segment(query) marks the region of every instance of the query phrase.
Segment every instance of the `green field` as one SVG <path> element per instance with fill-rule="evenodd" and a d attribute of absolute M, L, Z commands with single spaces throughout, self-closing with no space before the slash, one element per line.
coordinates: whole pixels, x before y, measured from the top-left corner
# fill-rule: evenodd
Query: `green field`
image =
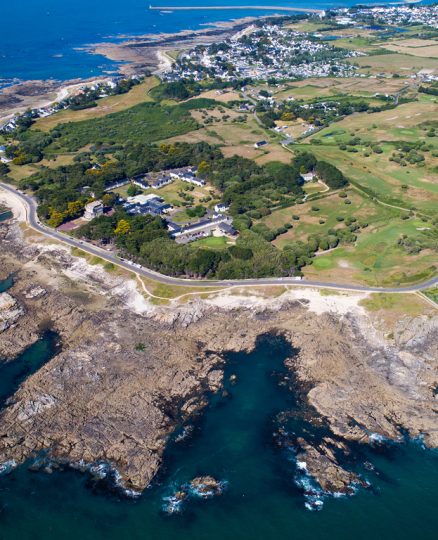
<path fill-rule="evenodd" d="M 313 145 L 296 145 L 292 148 L 310 151 L 318 158 L 332 163 L 342 170 L 347 177 L 356 182 L 358 186 L 372 191 L 378 199 L 385 203 L 409 209 L 416 208 L 421 212 L 433 216 L 438 216 L 438 183 L 435 171 L 436 159 L 427 154 L 424 168 L 414 165 L 402 167 L 388 160 L 395 148 L 393 144 L 381 144 L 382 154 L 373 153 L 369 156 L 365 155 L 366 148 L 360 147 L 358 152 L 354 153 L 342 150 L 333 144 Z M 328 128 L 329 134 L 334 132 Z M 347 133 L 341 136 L 347 138 Z"/>
<path fill-rule="evenodd" d="M 169 107 L 165 107 L 155 103 L 142 103 L 126 110 L 99 118 L 59 125 L 56 129 L 58 134 L 57 140 L 48 147 L 46 151 L 75 151 L 88 144 L 93 144 L 97 141 L 111 144 L 131 142 L 152 142 L 198 129 L 198 125 L 191 115 L 189 110 L 207 106 L 206 100 L 193 100 L 187 103 Z"/>
<path fill-rule="evenodd" d="M 438 263 L 436 253 L 426 250 L 417 255 L 410 255 L 396 243 L 403 233 L 412 238 L 422 233 L 416 229 L 426 226 L 423 221 L 417 219 L 401 220 L 403 212 L 379 205 L 351 189 L 346 191 L 351 204 L 346 204 L 336 193 L 322 199 L 297 206 L 276 211 L 262 221 L 271 228 L 276 228 L 288 222 L 293 223 L 293 228 L 275 240 L 274 244 L 281 249 L 298 240 L 306 242 L 311 235 L 326 235 L 329 229 L 338 229 L 346 226 L 337 220 L 338 216 L 346 220 L 353 217 L 360 222 L 366 222 L 368 226 L 357 231 L 358 238 L 354 245 L 344 244 L 326 253 L 320 252 L 311 265 L 303 270 L 308 278 L 362 283 L 381 286 L 398 285 L 420 281 L 435 274 L 432 266 Z M 300 220 L 294 220 L 292 215 L 298 216 Z M 311 209 L 317 206 L 318 212 Z"/>
<path fill-rule="evenodd" d="M 226 237 L 217 237 L 211 236 L 196 241 L 191 244 L 191 246 L 196 247 L 202 247 L 215 250 L 221 250 L 225 248 L 230 244 Z"/>
<path fill-rule="evenodd" d="M 425 295 L 433 301 L 438 305 L 438 287 L 434 287 L 436 288 L 432 288 L 425 291 Z"/>

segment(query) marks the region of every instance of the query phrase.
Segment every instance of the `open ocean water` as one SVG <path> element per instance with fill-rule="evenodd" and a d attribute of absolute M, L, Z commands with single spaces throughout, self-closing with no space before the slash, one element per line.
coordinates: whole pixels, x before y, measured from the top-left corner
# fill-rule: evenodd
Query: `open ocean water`
<path fill-rule="evenodd" d="M 105 41 L 117 41 L 121 35 L 138 35 L 163 32 L 174 32 L 185 29 L 197 29 L 212 22 L 270 13 L 265 11 L 227 9 L 219 11 L 180 11 L 169 13 L 148 10 L 149 0 L 34 0 L 15 0 L 1 2 L 0 59 L 0 85 L 12 79 L 32 80 L 53 78 L 61 80 L 92 77 L 115 70 L 117 65 L 103 57 L 76 50 L 87 44 Z M 342 5 L 354 5 L 354 0 L 333 1 L 314 0 L 310 3 L 306 0 L 260 0 L 259 5 L 284 5 L 325 9 Z M 184 0 L 185 5 L 250 5 L 255 3 L 248 0 Z M 152 5 L 181 5 L 182 0 L 152 0 Z"/>

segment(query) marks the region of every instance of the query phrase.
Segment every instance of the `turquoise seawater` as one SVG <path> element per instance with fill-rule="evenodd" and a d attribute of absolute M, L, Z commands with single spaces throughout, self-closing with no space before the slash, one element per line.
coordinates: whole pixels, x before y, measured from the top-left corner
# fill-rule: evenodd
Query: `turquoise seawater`
<path fill-rule="evenodd" d="M 294 539 L 319 540 L 420 539 L 431 540 L 437 537 L 438 518 L 436 513 L 438 472 L 437 454 L 412 443 L 371 449 L 357 455 L 356 465 L 360 470 L 364 459 L 374 463 L 375 472 L 364 472 L 374 488 L 360 491 L 353 497 L 325 500 L 323 511 L 315 512 L 305 510 L 302 490 L 295 485 L 296 467 L 291 453 L 277 448 L 272 435 L 278 425 L 277 414 L 285 409 L 299 413 L 302 406 L 298 393 L 288 391 L 285 384 L 295 386 L 283 367 L 283 360 L 292 353 L 282 339 L 265 338 L 259 341 L 256 350 L 249 354 L 229 354 L 227 363 L 225 393 L 211 397 L 209 406 L 196 421 L 192 437 L 182 443 L 170 442 L 166 453 L 164 466 L 155 484 L 137 500 L 128 500 L 84 474 L 68 470 L 51 473 L 30 472 L 25 465 L 0 478 L 0 540 L 7 540 L 125 540 L 155 539 L 166 540 L 261 540 Z M 228 483 L 225 493 L 210 500 L 190 499 L 178 515 L 168 515 L 162 510 L 165 498 L 194 476 L 208 474 Z M 310 437 L 319 435 L 299 415 L 292 415 L 286 428 Z M 36 348 L 32 348 L 25 354 L 37 357 L 36 364 L 47 359 L 47 350 L 51 349 L 47 335 Z M 236 375 L 236 383 L 230 383 L 230 375 Z M 45 342 L 49 349 L 40 348 Z"/>
<path fill-rule="evenodd" d="M 21 383 L 31 375 L 40 369 L 55 353 L 57 349 L 57 336 L 54 332 L 46 331 L 43 336 L 28 349 L 16 359 L 11 361 L 2 361 L 0 358 L 0 406 L 4 406 L 7 399 L 13 395 Z M 0 293 L 2 289 L 2 282 L 0 282 Z"/>
<path fill-rule="evenodd" d="M 13 276 L 11 273 L 6 279 L 2 280 L 0 280 L 0 293 L 7 291 L 13 284 Z"/>
<path fill-rule="evenodd" d="M 115 69 L 115 64 L 103 57 L 91 55 L 77 49 L 87 44 L 105 41 L 116 41 L 123 35 L 138 35 L 165 32 L 173 32 L 185 29 L 197 29 L 212 22 L 270 13 L 265 11 L 249 10 L 233 10 L 231 5 L 253 5 L 250 0 L 153 0 L 152 5 L 223 5 L 231 8 L 217 11 L 178 11 L 171 14 L 148 10 L 149 0 L 46 0 L 17 0 L 1 3 L 0 60 L 0 89 L 3 81 L 15 78 L 26 80 L 55 78 L 62 80 L 92 77 Z M 358 3 L 353 0 L 314 0 L 310 3 L 305 0 L 264 0 L 256 3 L 265 5 L 307 7 L 324 9 L 341 5 L 346 6 Z M 389 3 L 384 0 L 380 3 Z"/>

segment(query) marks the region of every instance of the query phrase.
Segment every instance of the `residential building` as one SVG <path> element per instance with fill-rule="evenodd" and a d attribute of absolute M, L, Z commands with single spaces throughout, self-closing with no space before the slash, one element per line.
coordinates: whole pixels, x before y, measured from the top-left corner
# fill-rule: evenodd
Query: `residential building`
<path fill-rule="evenodd" d="M 172 222 L 168 222 L 168 228 L 175 241 L 179 243 L 187 243 L 206 237 L 213 235 L 216 236 L 224 236 L 233 237 L 237 235 L 237 233 L 232 226 L 232 217 L 223 215 L 221 215 L 189 225 L 181 227 L 177 226 Z"/>
<path fill-rule="evenodd" d="M 130 214 L 144 215 L 148 214 L 156 216 L 166 214 L 172 209 L 172 205 L 168 204 L 160 197 L 153 194 L 147 195 L 139 195 L 128 198 L 128 202 L 123 205 L 126 211 Z"/>
<path fill-rule="evenodd" d="M 229 206 L 224 203 L 217 203 L 214 208 L 215 212 L 220 213 L 224 213 L 228 211 L 229 210 Z"/>
<path fill-rule="evenodd" d="M 154 181 L 149 186 L 153 189 L 159 189 L 167 185 L 171 184 L 174 180 L 170 175 L 161 175 Z"/>
<path fill-rule="evenodd" d="M 316 173 L 312 171 L 311 172 L 305 173 L 300 175 L 304 182 L 309 182 L 313 181 L 316 177 Z"/>
<path fill-rule="evenodd" d="M 87 220 L 91 220 L 103 214 L 104 208 L 102 201 L 99 200 L 88 203 L 85 207 L 85 210 L 83 218 Z"/>

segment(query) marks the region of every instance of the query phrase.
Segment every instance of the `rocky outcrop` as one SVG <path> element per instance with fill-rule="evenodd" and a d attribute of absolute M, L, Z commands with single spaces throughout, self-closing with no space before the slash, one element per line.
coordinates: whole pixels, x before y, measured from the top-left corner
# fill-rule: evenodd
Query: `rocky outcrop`
<path fill-rule="evenodd" d="M 22 316 L 24 312 L 22 307 L 18 304 L 17 300 L 7 293 L 0 293 L 0 334 L 12 326 Z"/>
<path fill-rule="evenodd" d="M 360 485 L 366 486 L 367 485 L 358 475 L 343 468 L 339 465 L 338 460 L 332 448 L 326 443 L 319 444 L 316 448 L 303 439 L 298 439 L 299 451 L 297 455 L 297 459 L 300 464 L 301 469 L 317 481 L 323 491 L 327 493 L 348 494 L 353 494 L 355 486 Z"/>
<path fill-rule="evenodd" d="M 126 297 L 113 293 L 120 285 L 120 277 L 88 278 L 85 285 L 74 288 L 69 274 L 69 256 L 64 252 L 46 251 L 4 238 L 2 255 L 13 258 L 21 267 L 7 297 L 10 311 L 16 305 L 22 308 L 21 316 L 0 333 L 0 356 L 13 356 L 35 341 L 43 328 L 51 326 L 60 334 L 63 350 L 23 384 L 0 415 L 0 463 L 21 462 L 44 449 L 50 459 L 77 464 L 107 462 L 119 471 L 121 485 L 137 490 L 145 489 L 159 469 L 167 439 L 174 426 L 204 406 L 206 391 L 221 388 L 223 353 L 227 351 L 249 351 L 254 347 L 258 336 L 268 332 L 281 333 L 299 352 L 285 363 L 300 384 L 303 405 L 312 407 L 336 439 L 337 443 L 348 445 L 350 441 L 368 443 L 378 436 L 394 439 L 399 437 L 401 427 L 414 438 L 421 435 L 429 446 L 438 447 L 435 389 L 438 383 L 437 316 L 406 320 L 395 330 L 394 345 L 370 341 L 361 329 L 370 322 L 353 315 L 340 317 L 327 313 L 317 315 L 309 310 L 304 302 L 272 302 L 252 308 L 219 308 L 199 299 L 188 302 L 178 309 L 165 307 L 155 308 L 141 316 L 131 309 Z M 345 492 L 357 478 L 342 467 L 330 441 L 318 444 L 302 440 L 300 446 L 301 458 L 310 473 L 325 490 Z"/>

